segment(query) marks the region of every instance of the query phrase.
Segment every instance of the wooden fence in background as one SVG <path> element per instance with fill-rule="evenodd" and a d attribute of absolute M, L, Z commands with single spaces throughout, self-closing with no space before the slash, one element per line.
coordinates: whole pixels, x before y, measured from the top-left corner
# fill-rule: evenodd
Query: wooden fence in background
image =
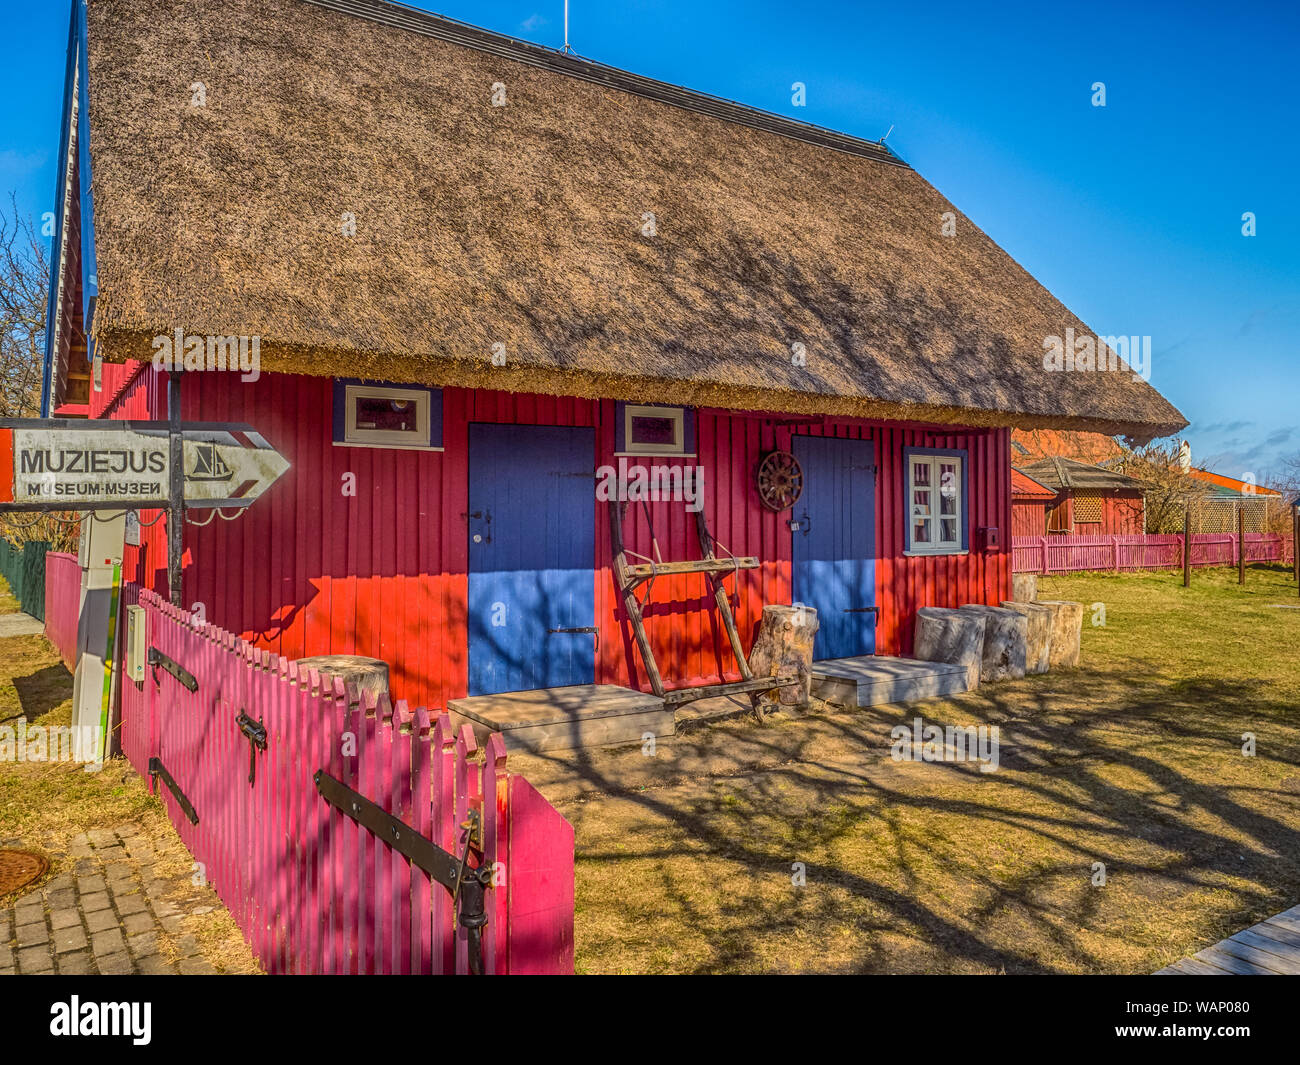
<path fill-rule="evenodd" d="M 17 546 L 0 536 L 0 572 L 9 586 L 11 594 L 17 599 L 23 612 L 43 621 L 45 614 L 45 560 L 50 544 L 44 541 L 27 541 Z"/>
<path fill-rule="evenodd" d="M 499 735 L 480 752 L 468 725 L 455 734 L 447 714 L 389 704 L 387 697 L 360 701 L 341 686 L 194 618 L 147 592 L 128 587 L 127 603 L 137 599 L 146 612 L 148 643 L 193 676 L 194 691 L 166 669 L 154 666 L 139 684 L 123 678 L 121 744 L 136 770 L 147 776 L 151 757 L 158 759 L 194 809 L 194 823 L 160 776 L 153 784 L 186 845 L 269 973 L 467 973 L 468 943 L 447 890 L 317 793 L 313 775 L 321 769 L 450 853 L 463 854 L 471 809 L 479 811 L 480 836 L 468 864 L 493 869 L 493 886 L 487 888 L 483 954 L 486 973 L 571 973 L 573 969 L 573 829 L 525 779 L 509 771 Z M 241 712 L 266 728 L 266 748 L 256 752 L 236 721 Z"/>
<path fill-rule="evenodd" d="M 1146 534 L 1142 535 L 1064 535 L 1013 539 L 1013 572 L 1049 574 L 1089 571 L 1114 571 L 1181 568 L 1183 564 L 1183 536 L 1172 534 Z M 1191 562 L 1193 566 L 1230 566 L 1238 562 L 1238 537 L 1234 534 L 1193 534 Z M 1293 546 L 1290 538 L 1274 534 L 1246 533 L 1246 562 L 1291 562 Z"/>
<path fill-rule="evenodd" d="M 74 668 L 76 658 L 80 604 L 81 571 L 75 554 L 50 552 L 45 555 L 44 584 L 44 610 L 45 635 L 55 647 L 65 665 L 70 669 Z"/>

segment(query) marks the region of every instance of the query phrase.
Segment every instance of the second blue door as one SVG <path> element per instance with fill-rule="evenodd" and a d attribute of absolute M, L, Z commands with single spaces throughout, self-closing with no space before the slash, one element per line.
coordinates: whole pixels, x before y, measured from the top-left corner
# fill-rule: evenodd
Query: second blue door
<path fill-rule="evenodd" d="M 818 610 L 819 627 L 813 653 L 819 660 L 875 654 L 875 487 L 874 444 L 869 441 L 796 435 L 792 448 L 804 471 L 804 491 L 791 512 L 793 551 L 793 599 Z"/>
<path fill-rule="evenodd" d="M 473 424 L 469 426 L 468 571 L 469 695 L 594 683 L 595 644 L 594 619 L 594 429 L 582 428 Z"/>

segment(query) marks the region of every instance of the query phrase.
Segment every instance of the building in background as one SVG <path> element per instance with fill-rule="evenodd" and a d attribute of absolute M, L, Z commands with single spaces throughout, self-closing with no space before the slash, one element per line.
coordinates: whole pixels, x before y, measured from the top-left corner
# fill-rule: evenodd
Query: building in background
<path fill-rule="evenodd" d="M 1140 534 L 1145 532 L 1145 486 L 1138 480 L 1117 472 L 1068 458 L 1052 457 L 1017 466 L 1021 473 L 1054 492 L 1054 497 L 1046 506 L 1046 533 L 1051 534 L 1080 535 L 1111 535 Z"/>

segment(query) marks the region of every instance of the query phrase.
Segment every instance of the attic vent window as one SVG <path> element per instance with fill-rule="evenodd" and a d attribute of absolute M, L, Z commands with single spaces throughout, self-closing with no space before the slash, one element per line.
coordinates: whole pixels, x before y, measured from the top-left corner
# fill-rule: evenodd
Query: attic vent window
<path fill-rule="evenodd" d="M 334 384 L 334 444 L 346 446 L 441 450 L 441 391 L 382 383 L 341 380 Z"/>
<path fill-rule="evenodd" d="M 638 405 L 621 403 L 617 405 L 617 429 L 616 452 L 621 455 L 688 455 L 694 452 L 694 411 L 688 408 L 658 405 Z"/>

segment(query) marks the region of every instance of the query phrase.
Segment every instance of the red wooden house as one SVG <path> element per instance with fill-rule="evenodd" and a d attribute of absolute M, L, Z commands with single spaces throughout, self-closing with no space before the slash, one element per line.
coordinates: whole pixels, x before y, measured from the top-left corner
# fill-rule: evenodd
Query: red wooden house
<path fill-rule="evenodd" d="M 250 423 L 291 461 L 291 470 L 241 518 L 192 511 L 185 532 L 184 604 L 285 656 L 362 653 L 390 663 L 394 695 L 433 706 L 469 694 L 595 681 L 647 689 L 644 661 L 614 579 L 609 504 L 598 497 L 603 475 L 648 470 L 684 499 L 633 501 L 622 527 L 631 553 L 666 560 L 700 559 L 695 504 L 722 552 L 755 561 L 725 581 L 746 647 L 765 604 L 804 601 L 820 610 L 819 656 L 907 655 L 918 606 L 998 602 L 1010 596 L 1010 426 L 1079 429 L 1146 439 L 1176 431 L 1186 422 L 1154 389 L 1126 374 L 1046 372 L 1043 338 L 1086 327 L 907 164 L 884 147 L 382 2 L 92 0 L 73 26 L 52 323 L 46 408 L 96 418 L 165 418 L 164 340 L 198 341 L 182 383 L 184 419 Z M 669 688 L 740 674 L 705 575 L 659 575 L 644 608 L 649 639 Z M 156 523 L 124 560 L 132 584 L 166 591 L 165 521 Z M 212 368 L 211 352 L 239 339 L 261 359 L 257 378 Z"/>
<path fill-rule="evenodd" d="M 1021 473 L 1051 490 L 1053 497 L 1046 505 L 1045 527 L 1024 535 L 1062 534 L 1073 535 L 1112 535 L 1141 534 L 1145 532 L 1145 489 L 1142 483 L 1121 473 L 1068 458 L 1051 457 L 1018 466 Z"/>

